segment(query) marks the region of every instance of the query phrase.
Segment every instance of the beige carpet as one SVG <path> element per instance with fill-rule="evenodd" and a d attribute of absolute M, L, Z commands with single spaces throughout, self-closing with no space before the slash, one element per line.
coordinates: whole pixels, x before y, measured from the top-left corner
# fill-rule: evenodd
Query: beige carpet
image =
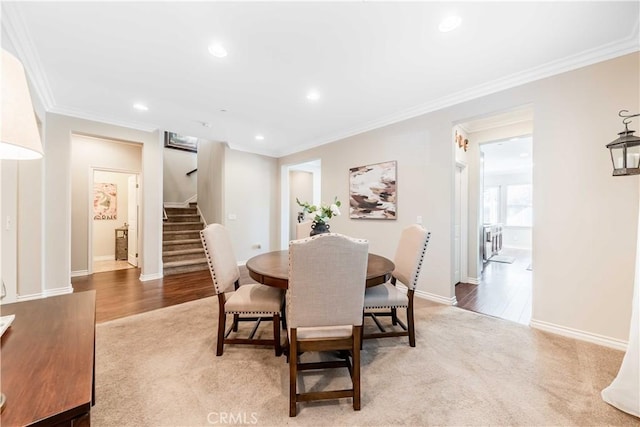
<path fill-rule="evenodd" d="M 97 325 L 96 404 L 92 411 L 92 425 L 111 426 L 302 425 L 329 426 L 365 425 L 430 425 L 449 426 L 472 425 L 595 425 L 640 425 L 640 420 L 615 409 L 601 400 L 600 391 L 614 379 L 623 356 L 621 352 L 540 332 L 518 324 L 424 301 L 417 301 L 417 348 L 410 348 L 405 340 L 393 339 L 365 341 L 362 372 L 362 411 L 352 411 L 350 399 L 300 404 L 297 418 L 288 418 L 288 367 L 284 357 L 276 358 L 271 349 L 241 346 L 226 346 L 223 357 L 216 357 L 214 348 L 217 304 L 214 298 L 208 298 Z M 346 378 L 346 369 L 331 379 L 307 373 L 303 383 L 306 390 L 337 384 Z M 263 333 L 268 334 L 271 325 L 267 322 Z"/>

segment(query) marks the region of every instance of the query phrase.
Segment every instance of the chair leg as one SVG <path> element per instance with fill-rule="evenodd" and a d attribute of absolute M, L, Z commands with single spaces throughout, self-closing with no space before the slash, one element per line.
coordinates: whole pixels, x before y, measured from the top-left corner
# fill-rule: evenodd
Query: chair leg
<path fill-rule="evenodd" d="M 353 406 L 354 410 L 361 410 L 361 401 L 360 378 L 360 347 L 362 340 L 362 326 L 355 326 L 353 332 L 353 365 L 352 372 L 353 394 L 354 392 L 353 401 Z"/>
<path fill-rule="evenodd" d="M 274 342 L 275 356 L 278 357 L 282 354 L 281 344 L 280 339 L 280 318 L 279 314 L 274 314 L 273 319 L 273 326 Z"/>
<path fill-rule="evenodd" d="M 239 316 L 238 314 L 234 314 L 233 317 L 233 332 L 237 332 L 238 330 Z"/>
<path fill-rule="evenodd" d="M 363 345 L 364 335 L 363 331 L 361 331 L 360 338 L 360 350 L 364 349 L 363 348 Z M 362 323 L 362 328 L 364 328 L 364 325 L 365 315 L 363 310 Z"/>
<path fill-rule="evenodd" d="M 289 359 L 290 381 L 290 394 L 289 392 L 290 401 L 289 416 L 294 418 L 297 414 L 297 365 L 298 361 L 297 348 L 297 332 L 295 328 L 290 329 L 289 344 Z"/>
<path fill-rule="evenodd" d="M 397 325 L 397 310 L 396 308 L 392 308 L 390 311 L 391 313 L 392 325 Z"/>
<path fill-rule="evenodd" d="M 218 324 L 217 343 L 217 347 L 216 356 L 222 356 L 223 354 L 224 339 L 226 323 L 226 315 L 224 311 L 224 307 L 220 307 Z"/>
<path fill-rule="evenodd" d="M 283 304 L 283 307 L 281 311 L 282 327 L 282 329 L 286 330 L 287 329 L 286 314 L 286 310 Z"/>
<path fill-rule="evenodd" d="M 413 306 L 413 302 L 411 299 L 407 308 L 407 323 L 409 339 L 409 343 L 411 347 L 416 347 L 415 338 L 414 315 Z"/>

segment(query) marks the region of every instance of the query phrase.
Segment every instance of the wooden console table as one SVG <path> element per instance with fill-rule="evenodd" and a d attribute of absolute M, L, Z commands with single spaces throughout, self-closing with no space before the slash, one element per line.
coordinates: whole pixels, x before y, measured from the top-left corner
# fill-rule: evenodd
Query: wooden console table
<path fill-rule="evenodd" d="M 1 338 L 1 391 L 6 397 L 6 404 L 0 416 L 0 422 L 3 427 L 32 425 L 43 426 L 90 426 L 90 409 L 94 402 L 95 382 L 95 290 L 3 305 L 1 309 L 2 315 L 15 314 L 15 320 Z"/>

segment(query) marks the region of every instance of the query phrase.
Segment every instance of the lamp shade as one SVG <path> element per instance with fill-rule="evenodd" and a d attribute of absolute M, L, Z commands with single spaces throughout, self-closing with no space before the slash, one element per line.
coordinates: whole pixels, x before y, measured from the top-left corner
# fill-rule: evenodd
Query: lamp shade
<path fill-rule="evenodd" d="M 43 152 L 32 103 L 23 66 L 18 59 L 2 48 L 1 89 L 0 96 L 2 109 L 0 127 L 0 159 L 36 159 L 43 157 Z"/>

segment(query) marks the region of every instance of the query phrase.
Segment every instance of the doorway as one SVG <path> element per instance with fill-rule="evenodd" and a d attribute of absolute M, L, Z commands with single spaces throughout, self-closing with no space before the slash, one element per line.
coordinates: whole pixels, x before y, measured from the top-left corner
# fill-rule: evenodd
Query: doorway
<path fill-rule="evenodd" d="M 138 228 L 139 206 L 139 192 L 138 179 L 138 173 L 99 169 L 94 168 L 92 176 L 92 195 L 90 208 L 92 213 L 90 240 L 91 268 L 90 272 L 95 273 L 132 268 L 138 267 Z"/>
<path fill-rule="evenodd" d="M 470 162 L 477 166 L 470 180 L 478 204 L 470 212 L 470 235 L 478 238 L 468 246 L 470 256 L 469 260 L 477 260 L 477 273 L 475 278 L 471 277 L 455 286 L 455 293 L 458 307 L 528 325 L 531 319 L 533 262 L 532 257 L 533 213 L 532 195 L 533 190 L 533 112 L 529 107 L 462 124 L 469 138 L 475 145 Z"/>
<path fill-rule="evenodd" d="M 281 189 L 281 210 L 282 214 L 281 231 L 281 248 L 287 248 L 290 240 L 295 239 L 296 233 L 295 231 L 298 220 L 298 213 L 301 209 L 296 202 L 296 198 L 299 198 L 301 202 L 308 202 L 317 205 L 321 203 L 321 159 L 295 164 L 282 166 L 281 173 L 282 178 Z"/>

